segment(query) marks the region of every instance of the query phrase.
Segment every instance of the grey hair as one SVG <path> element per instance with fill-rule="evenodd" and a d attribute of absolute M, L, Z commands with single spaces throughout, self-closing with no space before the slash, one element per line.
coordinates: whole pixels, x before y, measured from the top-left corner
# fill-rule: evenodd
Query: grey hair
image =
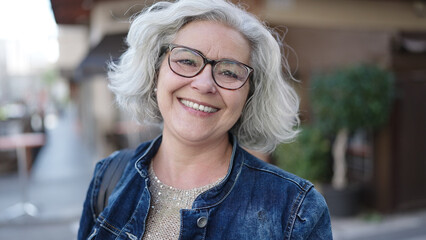
<path fill-rule="evenodd" d="M 219 22 L 231 27 L 240 32 L 249 41 L 251 49 L 251 60 L 250 64 L 254 69 L 254 73 L 250 82 L 250 93 L 240 118 L 230 131 L 236 136 L 240 144 L 249 149 L 262 152 L 272 152 L 279 143 L 288 142 L 294 139 L 298 132 L 299 119 L 298 115 L 299 99 L 293 88 L 289 85 L 288 81 L 293 79 L 287 60 L 283 57 L 282 43 L 274 32 L 267 27 L 251 14 L 229 2 L 222 0 L 181 0 L 173 3 L 167 2 L 159 2 L 144 10 L 133 18 L 126 40 L 128 48 L 117 63 L 111 63 L 108 75 L 110 82 L 109 87 L 116 96 L 117 104 L 131 113 L 137 121 L 161 122 L 162 118 L 158 108 L 154 92 L 157 74 L 162 61 L 162 52 L 164 47 L 171 43 L 179 30 L 186 24 L 193 21 L 204 20 Z"/>

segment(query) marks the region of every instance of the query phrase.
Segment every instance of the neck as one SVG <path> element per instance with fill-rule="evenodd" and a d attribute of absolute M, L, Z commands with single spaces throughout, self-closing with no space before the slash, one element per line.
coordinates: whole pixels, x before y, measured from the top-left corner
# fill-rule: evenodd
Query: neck
<path fill-rule="evenodd" d="M 164 183 L 170 186 L 181 189 L 190 189 L 203 186 L 212 183 L 226 175 L 232 153 L 232 146 L 227 135 L 215 142 L 217 144 L 191 144 L 185 143 L 165 135 L 163 135 L 163 139 L 160 147 L 156 155 L 153 160 L 153 168 L 158 178 Z"/>

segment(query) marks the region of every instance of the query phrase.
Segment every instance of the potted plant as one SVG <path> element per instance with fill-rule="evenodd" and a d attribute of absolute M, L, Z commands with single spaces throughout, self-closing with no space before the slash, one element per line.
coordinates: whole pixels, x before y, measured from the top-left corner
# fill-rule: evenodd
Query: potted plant
<path fill-rule="evenodd" d="M 330 143 L 328 139 L 324 137 L 319 129 L 311 126 L 302 126 L 302 131 L 294 142 L 286 144 L 281 144 L 277 147 L 272 156 L 277 166 L 301 177 L 307 179 L 317 185 L 317 187 L 323 183 L 328 182 L 331 176 L 330 161 Z"/>
<path fill-rule="evenodd" d="M 316 74 L 312 80 L 311 85 L 311 100 L 315 125 L 327 136 L 333 139 L 331 149 L 333 161 L 333 175 L 331 183 L 333 189 L 337 191 L 337 194 L 353 193 L 348 186 L 346 174 L 347 174 L 346 155 L 348 139 L 351 133 L 360 129 L 371 132 L 378 129 L 385 124 L 388 118 L 393 97 L 394 89 L 393 85 L 394 79 L 392 74 L 388 71 L 373 65 L 360 64 L 360 65 L 352 66 L 341 68 L 327 74 Z M 347 196 L 347 201 L 353 201 L 357 197 L 351 196 Z M 335 201 L 339 197 L 335 195 L 329 199 Z"/>

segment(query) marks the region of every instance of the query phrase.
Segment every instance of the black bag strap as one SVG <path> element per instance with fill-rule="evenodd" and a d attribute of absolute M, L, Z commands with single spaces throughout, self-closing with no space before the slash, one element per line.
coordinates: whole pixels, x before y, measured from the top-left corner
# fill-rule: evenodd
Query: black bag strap
<path fill-rule="evenodd" d="M 103 177 L 101 181 L 100 188 L 98 195 L 97 202 L 96 206 L 94 208 L 96 216 L 98 216 L 108 204 L 108 199 L 120 179 L 122 175 L 126 165 L 133 155 L 134 151 L 130 149 L 126 149 L 118 152 L 118 154 L 112 158 L 109 164 L 106 169 Z"/>

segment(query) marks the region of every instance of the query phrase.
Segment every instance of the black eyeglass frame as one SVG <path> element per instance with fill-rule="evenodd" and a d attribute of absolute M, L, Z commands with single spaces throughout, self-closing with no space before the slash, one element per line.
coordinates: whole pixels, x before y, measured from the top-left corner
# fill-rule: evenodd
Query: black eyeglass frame
<path fill-rule="evenodd" d="M 233 60 L 229 59 L 225 59 L 215 60 L 209 59 L 203 55 L 203 53 L 196 49 L 180 45 L 174 44 L 169 44 L 167 48 L 168 48 L 169 54 L 173 49 L 178 48 L 184 48 L 192 51 L 199 55 L 203 58 L 203 65 L 200 69 L 199 71 L 192 75 L 185 75 L 178 73 L 171 67 L 170 58 L 170 53 L 168 56 L 168 64 L 170 69 L 176 74 L 182 77 L 189 78 L 195 77 L 196 76 L 201 73 L 207 64 L 211 64 L 212 67 L 211 74 L 215 84 L 221 88 L 228 90 L 237 90 L 243 87 L 246 83 L 248 79 L 250 79 L 253 73 L 254 69 L 251 67 L 243 63 Z M 236 88 L 229 88 L 221 86 L 216 80 L 214 76 L 214 69 L 216 64 L 225 61 L 240 64 L 248 71 L 248 73 L 247 77 L 241 85 L 240 87 Z"/>

